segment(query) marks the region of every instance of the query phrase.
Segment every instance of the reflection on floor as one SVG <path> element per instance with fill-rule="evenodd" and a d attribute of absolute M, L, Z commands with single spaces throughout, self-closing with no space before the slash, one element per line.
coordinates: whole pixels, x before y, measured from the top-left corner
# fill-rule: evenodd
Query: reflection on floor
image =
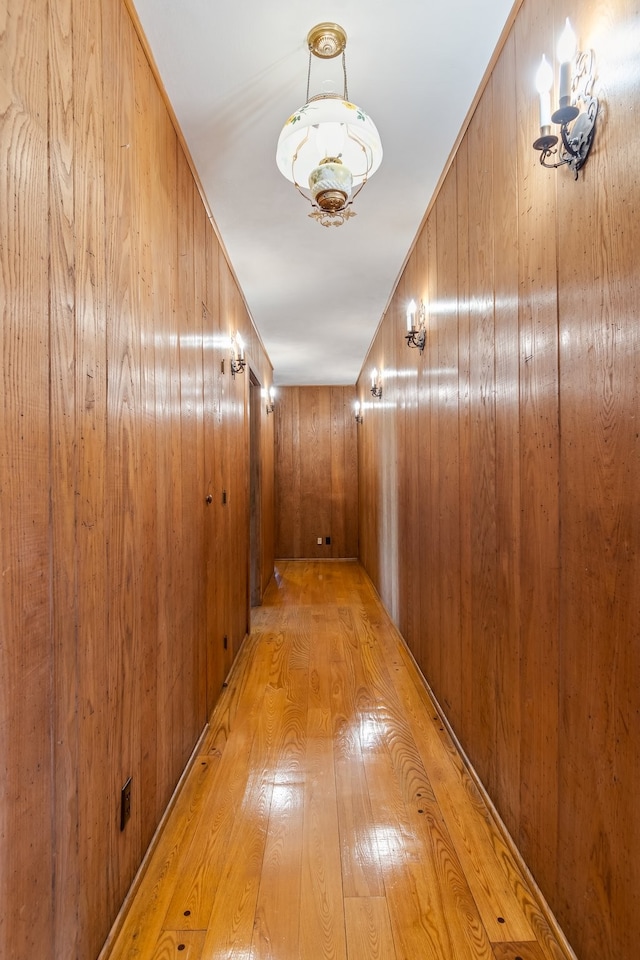
<path fill-rule="evenodd" d="M 279 562 L 262 607 L 253 611 L 252 632 L 240 654 L 212 718 L 209 729 L 154 852 L 111 953 L 111 959 L 271 960 L 558 960 L 571 956 L 561 945 L 460 758 L 412 662 L 361 567 L 357 563 Z"/>

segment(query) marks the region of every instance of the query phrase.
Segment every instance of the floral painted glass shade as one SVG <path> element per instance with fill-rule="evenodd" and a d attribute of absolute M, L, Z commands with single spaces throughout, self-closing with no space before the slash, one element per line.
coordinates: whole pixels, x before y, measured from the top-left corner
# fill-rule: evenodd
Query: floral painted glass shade
<path fill-rule="evenodd" d="M 382 159 L 382 146 L 378 132 L 372 120 L 357 106 L 341 98 L 333 96 L 321 96 L 312 99 L 294 113 L 286 122 L 278 140 L 276 162 L 282 174 L 301 189 L 309 190 L 309 176 L 325 160 L 337 159 L 351 174 L 353 187 L 357 187 L 366 181 L 378 168 Z"/>

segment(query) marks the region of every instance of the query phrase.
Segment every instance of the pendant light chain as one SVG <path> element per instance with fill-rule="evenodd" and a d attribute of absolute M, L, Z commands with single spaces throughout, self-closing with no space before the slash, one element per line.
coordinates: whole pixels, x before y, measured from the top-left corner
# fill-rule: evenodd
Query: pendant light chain
<path fill-rule="evenodd" d="M 346 61 L 346 54 L 343 49 L 342 54 L 343 80 L 344 80 L 343 87 L 343 99 L 349 103 L 348 87 Z M 309 54 L 307 78 L 306 97 L 305 103 L 308 103 L 310 99 L 310 82 L 312 62 L 313 53 L 311 49 L 309 49 Z"/>
<path fill-rule="evenodd" d="M 342 52 L 342 58 L 344 81 L 344 100 L 348 102 L 349 101 L 347 83 L 346 55 L 344 49 Z"/>
<path fill-rule="evenodd" d="M 310 102 L 309 101 L 310 89 L 310 81 L 312 58 L 312 52 L 310 48 L 309 50 L 308 74 L 307 76 L 306 103 Z"/>

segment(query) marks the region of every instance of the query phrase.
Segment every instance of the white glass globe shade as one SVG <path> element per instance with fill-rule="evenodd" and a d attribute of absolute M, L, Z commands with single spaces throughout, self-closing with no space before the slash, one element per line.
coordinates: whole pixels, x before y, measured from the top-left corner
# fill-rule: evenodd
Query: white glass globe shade
<path fill-rule="evenodd" d="M 285 124 L 278 141 L 276 156 L 277 165 L 283 175 L 293 183 L 306 187 L 311 173 L 326 158 L 338 158 L 351 172 L 354 188 L 373 175 L 380 165 L 382 158 L 382 146 L 378 132 L 373 122 L 358 106 L 342 99 L 333 97 L 319 97 L 311 100 L 294 113 Z"/>

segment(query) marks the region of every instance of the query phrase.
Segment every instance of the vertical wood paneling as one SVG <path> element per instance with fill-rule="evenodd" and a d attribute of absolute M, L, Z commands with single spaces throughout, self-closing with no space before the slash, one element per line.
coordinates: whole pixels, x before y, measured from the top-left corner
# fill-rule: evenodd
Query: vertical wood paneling
<path fill-rule="evenodd" d="M 459 437 L 460 531 L 460 579 L 461 601 L 460 637 L 461 657 L 461 724 L 459 737 L 463 747 L 470 755 L 470 736 L 473 722 L 472 711 L 473 672 L 468 666 L 472 661 L 472 619 L 471 596 L 472 568 L 471 517 L 469 506 L 472 494 L 471 479 L 472 462 L 471 449 L 470 359 L 470 332 L 469 207 L 469 157 L 468 140 L 464 138 L 456 154 L 457 218 L 458 300 L 458 377 Z"/>
<path fill-rule="evenodd" d="M 510 132 L 516 129 L 515 38 L 511 35 L 495 68 L 492 93 L 494 124 L 493 177 L 495 312 L 496 511 L 496 781 L 495 794 L 501 797 L 500 813 L 512 834 L 516 833 L 519 820 L 520 713 L 520 698 L 512 693 L 520 688 L 520 486 L 518 264 L 517 230 L 519 158 L 509 152 Z"/>
<path fill-rule="evenodd" d="M 203 483 L 203 469 L 198 456 L 199 377 L 198 373 L 201 345 L 198 327 L 201 322 L 201 310 L 197 312 L 195 269 L 197 257 L 189 254 L 195 250 L 195 229 L 194 184 L 181 150 L 177 174 L 177 205 L 182 214 L 178 219 L 178 274 L 177 313 L 180 368 L 179 394 L 182 492 L 180 528 L 190 531 L 191 541 L 188 549 L 182 548 L 181 552 L 184 557 L 183 580 L 183 597 L 190 602 L 183 602 L 177 634 L 180 644 L 182 694 L 181 723 L 183 741 L 180 745 L 181 759 L 179 763 L 184 767 L 196 734 L 205 717 L 197 717 L 198 699 L 194 652 L 198 645 L 198 618 L 201 611 L 204 568 L 201 524 L 192 522 L 204 513 Z"/>
<path fill-rule="evenodd" d="M 640 832 L 637 800 L 640 777 L 638 733 L 640 713 L 640 515 L 637 492 L 640 488 L 640 443 L 638 425 L 640 406 L 640 331 L 637 314 L 640 291 L 637 269 L 640 196 L 635 160 L 640 148 L 640 129 L 622 121 L 627 109 L 637 110 L 640 70 L 637 54 L 627 45 L 638 26 L 638 5 L 620 1 L 614 9 L 566 7 L 583 43 L 596 49 L 601 100 L 607 115 L 620 117 L 622 123 L 603 123 L 582 179 L 558 182 L 558 245 L 561 445 L 560 450 L 561 501 L 560 686 L 560 771 L 558 876 L 567 928 L 580 956 L 632 957 L 636 954 L 640 923 Z M 555 31 L 561 29 L 563 13 L 555 3 Z M 584 906 L 580 916 L 573 910 L 573 896 Z"/>
<path fill-rule="evenodd" d="M 75 328 L 75 439 L 77 462 L 75 495 L 76 633 L 77 676 L 70 662 L 63 678 L 67 690 L 76 700 L 78 737 L 74 789 L 77 794 L 77 812 L 75 817 L 56 800 L 56 815 L 65 818 L 70 840 L 77 848 L 76 896 L 72 906 L 66 897 L 64 884 L 55 887 L 57 913 L 74 909 L 77 918 L 73 935 L 77 937 L 77 956 L 87 956 L 100 942 L 99 924 L 105 922 L 103 895 L 94 884 L 82 883 L 82 877 L 95 877 L 104 866 L 96 836 L 100 836 L 112 813 L 103 766 L 98 760 L 105 748 L 108 726 L 108 701 L 105 690 L 109 653 L 106 641 L 106 536 L 105 513 L 107 365 L 106 352 L 106 301 L 104 163 L 102 60 L 102 22 L 99 8 L 73 2 L 74 69 L 74 136 Z M 64 917 L 58 935 L 64 945 L 69 934 Z M 65 882 L 70 883 L 74 870 L 69 866 Z"/>
<path fill-rule="evenodd" d="M 52 0 L 47 4 L 8 4 L 0 14 L 0 274 L 2 389 L 0 405 L 0 509 L 2 521 L 0 750 L 4 774 L 0 783 L 0 897 L 0 955 L 19 959 L 96 958 L 245 633 L 248 620 L 248 450 L 246 381 L 230 385 L 219 367 L 229 342 L 220 336 L 220 301 L 229 309 L 252 348 L 252 363 L 265 383 L 272 372 L 228 265 L 221 293 L 219 261 L 222 255 L 129 15 L 120 0 Z M 264 513 L 264 568 L 273 567 L 273 456 L 266 435 L 261 453 L 268 491 Z M 127 776 L 133 777 L 131 819 L 120 832 L 120 790 Z M 234 507 L 233 519 L 219 525 L 223 479 Z M 207 490 L 216 493 L 219 515 L 205 505 Z"/>
<path fill-rule="evenodd" d="M 222 473 L 223 422 L 222 404 L 222 378 L 221 365 L 227 354 L 223 349 L 219 317 L 219 244 L 212 228 L 208 227 L 205 234 L 205 298 L 202 309 L 205 348 L 203 352 L 204 408 L 205 497 L 210 497 L 205 514 L 205 530 L 207 574 L 206 579 L 206 640 L 207 716 L 211 711 L 226 675 L 223 647 L 223 640 L 226 609 L 223 572 L 226 561 L 225 552 L 229 530 L 223 526 L 226 510 L 222 502 L 224 483 Z"/>
<path fill-rule="evenodd" d="M 471 525 L 472 567 L 471 601 L 474 690 L 472 705 L 474 722 L 470 747 L 483 782 L 493 788 L 496 775 L 495 739 L 496 719 L 495 698 L 488 693 L 494 689 L 497 663 L 495 642 L 496 628 L 496 605 L 495 588 L 496 566 L 495 416 L 494 303 L 493 278 L 494 247 L 492 153 L 491 125 L 491 81 L 486 94 L 478 106 L 468 131 L 469 152 L 475 159 L 469 170 L 469 241 L 470 335 L 471 475 Z"/>
<path fill-rule="evenodd" d="M 332 483 L 331 470 L 332 457 L 331 414 L 331 390 L 318 387 L 309 387 L 300 390 L 300 468 L 301 506 L 299 512 L 302 519 L 301 549 L 313 557 L 321 557 L 325 551 L 324 536 L 330 535 Z M 321 547 L 316 543 L 319 536 L 322 542 Z"/>
<path fill-rule="evenodd" d="M 48 19 L 44 4 L 9 1 L 0 14 L 0 77 L 2 122 L 0 128 L 0 353 L 3 386 L 0 391 L 0 530 L 0 633 L 0 754 L 3 768 L 0 783 L 0 898 L 3 918 L 0 927 L 0 954 L 17 958 L 47 954 L 53 933 L 53 914 L 50 889 L 53 866 L 51 843 L 52 742 L 50 738 L 52 649 L 50 619 L 49 441 L 48 222 L 47 85 Z M 65 141 L 55 159 L 64 171 L 57 199 L 64 195 L 64 209 L 52 228 L 56 243 L 53 268 L 58 279 L 70 257 L 68 225 L 64 221 L 69 212 L 68 142 L 69 125 L 64 102 L 55 117 Z M 69 292 L 67 284 L 56 290 L 55 310 L 69 318 Z M 56 56 L 66 59 L 64 26 L 64 15 L 56 25 Z M 64 367 L 69 340 L 53 344 L 57 369 Z M 56 479 L 59 490 L 71 464 L 56 455 Z M 65 757 L 65 771 L 57 775 L 56 786 L 66 792 L 69 757 Z M 68 379 L 64 369 L 64 383 L 55 386 L 55 403 L 66 394 Z M 67 430 L 60 424 L 55 438 L 60 440 Z M 61 84 L 68 98 L 68 83 Z M 68 721 L 63 707 L 61 721 Z M 63 575 L 70 576 L 68 562 Z M 68 584 L 61 588 L 68 597 Z"/>
<path fill-rule="evenodd" d="M 75 383 L 76 379 L 75 276 L 74 220 L 75 208 L 73 161 L 75 153 L 79 162 L 83 162 L 82 146 L 75 150 L 72 18 L 72 3 L 68 2 L 49 9 L 49 121 L 52 138 L 50 157 L 49 281 L 50 285 L 51 450 L 52 556 L 56 577 L 53 585 L 53 692 L 54 726 L 58 732 L 54 749 L 55 834 L 58 838 L 53 881 L 54 936 L 67 956 L 75 955 L 78 929 L 79 869 L 77 836 L 73 826 L 78 820 L 78 802 L 75 779 L 78 766 L 77 693 L 77 627 L 74 608 L 76 592 L 76 562 L 74 546 L 76 534 L 76 493 L 78 486 L 75 440 L 76 428 Z M 87 260 L 78 265 L 78 282 L 82 284 Z M 88 222 L 88 243 L 93 233 Z M 80 70 L 85 65 L 78 56 Z"/>
<path fill-rule="evenodd" d="M 194 561 L 194 574 L 200 581 L 196 589 L 198 599 L 194 627 L 195 633 L 189 654 L 192 658 L 194 673 L 194 731 L 198 731 L 209 715 L 207 708 L 207 692 L 206 655 L 208 638 L 207 621 L 207 606 L 208 518 L 211 512 L 206 500 L 208 489 L 205 454 L 205 399 L 208 395 L 207 385 L 209 381 L 205 371 L 208 364 L 209 350 L 207 339 L 208 332 L 206 319 L 207 283 L 207 232 L 212 233 L 205 210 L 201 203 L 195 183 L 192 183 L 192 194 L 194 213 L 194 228 L 193 241 L 195 296 L 193 307 L 193 325 L 195 341 L 191 348 L 194 354 L 195 466 L 198 475 L 194 491 L 195 501 L 194 516 L 197 527 L 197 555 Z M 178 146 L 178 168 L 186 159 Z M 191 745 L 185 744 L 186 750 Z"/>
<path fill-rule="evenodd" d="M 136 202 L 136 160 L 141 147 L 135 114 L 135 38 L 123 10 L 104 8 L 103 29 L 105 64 L 110 64 L 108 81 L 105 85 L 105 109 L 110 135 L 105 137 L 105 212 L 107 280 L 107 354 L 108 376 L 107 410 L 106 521 L 109 532 L 107 552 L 107 643 L 109 654 L 106 687 L 110 723 L 107 732 L 107 751 L 112 760 L 104 769 L 105 783 L 111 799 L 106 846 L 108 889 L 96 905 L 96 934 L 124 897 L 135 868 L 136 833 L 140 830 L 140 816 L 134 817 L 131 831 L 119 832 L 119 790 L 128 777 L 138 772 L 136 738 L 140 704 L 135 683 L 141 665 L 140 654 L 140 565 L 136 556 L 136 545 L 141 543 L 142 530 L 136 502 L 141 494 L 140 432 L 141 406 L 140 321 L 138 278 L 140 251 L 135 242 L 138 228 Z M 132 802 L 139 804 L 139 792 L 132 793 Z"/>
<path fill-rule="evenodd" d="M 598 8 L 573 0 L 566 9 L 553 0 L 525 0 L 423 227 L 363 367 L 357 394 L 366 396 L 370 367 L 386 365 L 399 373 L 385 399 L 359 433 L 361 559 L 410 646 L 581 960 L 632 960 L 640 931 L 640 831 L 634 807 L 639 786 L 638 593 L 640 447 L 636 425 L 640 383 L 636 269 L 640 188 L 632 158 L 638 152 L 638 131 L 627 126 L 640 94 L 640 73 L 632 39 L 638 26 L 638 9 L 626 0 Z M 596 51 L 602 112 L 593 153 L 576 182 L 567 170 L 542 170 L 531 145 L 537 133 L 538 105 L 532 82 L 542 51 L 550 57 L 567 13 L 585 47 Z M 403 349 L 399 321 L 422 254 L 429 281 L 433 318 L 418 384 L 416 411 L 407 355 L 392 366 L 389 356 Z M 409 523 L 415 483 L 410 444 L 419 437 L 419 547 L 412 542 Z M 412 580 L 416 566 L 423 582 L 419 599 L 413 596 Z M 420 616 L 420 636 L 413 635 L 415 617 Z"/>
<path fill-rule="evenodd" d="M 518 207 L 520 402 L 521 566 L 520 578 L 521 696 L 520 826 L 518 839 L 525 858 L 536 861 L 537 879 L 546 895 L 555 887 L 557 852 L 558 609 L 558 432 L 559 428 L 558 393 L 557 291 L 555 233 L 548 226 L 556 221 L 555 178 L 540 170 L 531 154 L 530 130 L 538 124 L 537 105 L 529 94 L 528 76 L 536 67 L 542 47 L 551 42 L 548 25 L 551 21 L 542 4 L 523 8 L 516 25 L 515 39 L 520 67 L 517 74 L 517 100 L 522 106 L 519 122 L 520 165 Z"/>
<path fill-rule="evenodd" d="M 356 557 L 358 548 L 357 435 L 354 414 L 355 393 L 353 388 L 316 386 L 312 387 L 285 387 L 279 389 L 275 413 L 276 450 L 275 481 L 276 555 L 292 558 L 310 557 L 329 559 Z M 316 543 L 318 536 L 324 540 L 321 546 Z M 327 535 L 332 539 L 329 545 L 324 542 Z"/>
<path fill-rule="evenodd" d="M 435 208 L 436 229 L 439 240 L 436 253 L 437 275 L 436 297 L 431 311 L 434 337 L 437 343 L 439 429 L 436 458 L 440 473 L 439 564 L 442 574 L 436 580 L 439 590 L 438 602 L 440 643 L 443 653 L 441 658 L 439 684 L 436 693 L 454 724 L 459 725 L 461 693 L 460 556 L 459 545 L 460 503 L 459 476 L 458 342 L 457 288 L 458 274 L 456 229 L 457 225 L 457 195 L 456 172 L 454 168 L 445 180 Z"/>

